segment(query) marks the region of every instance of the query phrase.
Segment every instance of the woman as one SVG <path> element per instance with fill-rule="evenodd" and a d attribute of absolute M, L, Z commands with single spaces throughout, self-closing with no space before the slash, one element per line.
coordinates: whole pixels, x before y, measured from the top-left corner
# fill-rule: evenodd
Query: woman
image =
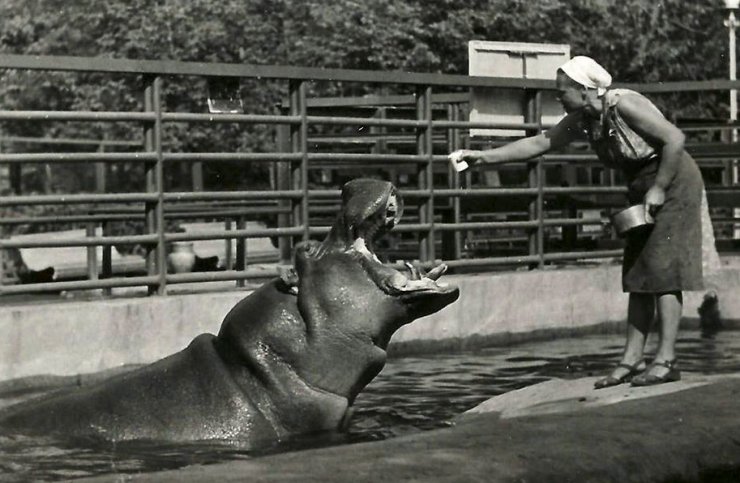
<path fill-rule="evenodd" d="M 574 140 L 585 136 L 603 164 L 624 171 L 628 182 L 629 205 L 644 203 L 648 219 L 655 222 L 651 230 L 627 233 L 622 272 L 623 290 L 629 293 L 627 337 L 622 359 L 609 375 L 597 381 L 594 387 L 603 388 L 631 381 L 632 385 L 650 385 L 679 380 L 675 348 L 682 308 L 682 291 L 703 289 L 700 214 L 703 185 L 701 174 L 695 162 L 685 150 L 683 133 L 665 118 L 649 100 L 637 92 L 625 89 L 608 89 L 612 76 L 591 58 L 578 56 L 565 63 L 557 70 L 556 85 L 559 100 L 567 114 L 556 126 L 541 134 L 521 139 L 494 149 L 481 151 L 463 150 L 450 154 L 450 161 L 456 167 L 461 162 L 493 164 L 528 159 L 562 147 Z M 646 366 L 642 353 L 656 310 L 660 325 L 658 350 L 652 363 Z"/>

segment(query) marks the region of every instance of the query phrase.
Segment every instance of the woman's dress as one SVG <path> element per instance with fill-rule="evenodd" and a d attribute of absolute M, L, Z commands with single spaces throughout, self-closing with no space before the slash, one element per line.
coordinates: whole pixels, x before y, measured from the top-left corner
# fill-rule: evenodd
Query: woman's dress
<path fill-rule="evenodd" d="M 660 293 L 697 290 L 703 290 L 702 259 L 702 233 L 701 212 L 703 192 L 703 180 L 698 167 L 692 157 L 685 150 L 678 164 L 677 171 L 666 190 L 665 203 L 655 216 L 654 227 L 627 232 L 622 274 L 623 291 L 633 293 Z M 630 205 L 641 204 L 647 191 L 654 183 L 661 157 L 659 152 L 626 124 L 615 107 L 621 95 L 642 95 L 626 88 L 607 91 L 603 98 L 604 108 L 600 123 L 594 128 L 586 127 L 589 142 L 601 160 L 608 166 L 625 172 L 628 183 L 628 197 Z"/>

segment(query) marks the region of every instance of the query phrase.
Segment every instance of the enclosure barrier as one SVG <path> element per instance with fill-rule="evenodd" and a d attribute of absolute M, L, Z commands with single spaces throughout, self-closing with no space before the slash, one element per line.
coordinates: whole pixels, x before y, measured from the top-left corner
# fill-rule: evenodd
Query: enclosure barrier
<path fill-rule="evenodd" d="M 312 201 L 339 199 L 338 189 L 311 189 L 308 170 L 331 163 L 354 166 L 415 164 L 418 176 L 416 189 L 403 188 L 400 194 L 414 206 L 412 221 L 400 224 L 394 232 L 415 234 L 419 239 L 417 260 L 425 268 L 439 262 L 438 241 L 447 233 L 453 233 L 445 262 L 452 268 L 480 269 L 503 265 L 542 268 L 546 263 L 620 257 L 621 249 L 548 252 L 545 247 L 546 229 L 602 224 L 601 220 L 547 216 L 546 198 L 560 195 L 623 196 L 626 189 L 616 186 L 547 186 L 544 169 L 550 165 L 595 162 L 593 154 L 551 154 L 526 162 L 527 178 L 526 187 L 470 188 L 470 173 L 460 175 L 448 167 L 446 153 L 472 143 L 463 133 L 470 128 L 515 129 L 531 134 L 543 131 L 541 91 L 554 89 L 554 82 L 541 80 L 490 78 L 448 75 L 160 61 L 141 61 L 92 58 L 0 55 L 0 69 L 136 75 L 142 80 L 143 112 L 0 110 L 0 121 L 138 123 L 144 133 L 141 152 L 89 152 L 0 153 L 0 164 L 11 165 L 81 163 L 143 163 L 146 169 L 146 192 L 51 195 L 11 195 L 0 198 L 0 207 L 58 204 L 143 204 L 143 211 L 109 210 L 58 217 L 25 217 L 0 219 L 1 228 L 23 224 L 77 222 L 87 224 L 87 236 L 81 239 L 21 241 L 5 238 L 0 241 L 0 255 L 8 249 L 39 247 L 88 247 L 87 279 L 15 285 L 0 284 L 0 294 L 15 294 L 138 286 L 148 286 L 151 293 L 165 295 L 169 284 L 214 281 L 244 281 L 258 274 L 247 266 L 246 239 L 260 237 L 277 237 L 280 241 L 281 263 L 288 263 L 293 239 L 324 235 L 329 227 L 311 225 Z M 287 83 L 288 111 L 278 115 L 254 114 L 219 114 L 163 111 L 163 83 L 171 76 L 191 76 L 281 80 Z M 284 133 L 285 149 L 274 152 L 168 152 L 163 144 L 163 126 L 169 123 L 226 123 L 274 125 Z M 272 190 L 173 192 L 164 190 L 164 165 L 182 162 L 260 162 L 277 166 L 281 175 Z M 306 83 L 324 81 L 410 87 L 414 95 L 356 98 L 345 102 L 375 106 L 412 103 L 415 118 L 393 119 L 380 114 L 374 117 L 311 115 Z M 323 125 L 402 129 L 413 133 L 413 154 L 314 152 L 309 148 L 310 128 Z M 526 91 L 523 123 L 487 123 L 467 121 L 462 94 L 433 93 L 433 89 L 467 89 L 475 87 L 513 88 Z M 238 240 L 235 267 L 221 271 L 177 274 L 167 272 L 167 247 L 171 242 L 208 239 Z M 514 229 L 527 231 L 527 253 L 513 256 L 463 257 L 463 234 L 471 230 Z M 460 203 L 471 198 L 527 199 L 527 220 L 466 221 Z M 118 244 L 142 244 L 148 247 L 145 276 L 113 276 L 109 250 Z M 626 86 L 646 93 L 699 92 L 740 88 L 740 81 L 705 81 Z M 204 233 L 169 233 L 166 228 L 166 219 L 215 217 L 226 221 L 224 231 Z M 717 142 L 706 145 L 695 155 L 699 161 L 726 162 L 740 158 L 740 145 Z M 95 227 L 122 220 L 145 220 L 146 231 L 142 235 L 96 236 Z M 729 184 L 709 193 L 716 206 L 738 207 L 737 186 Z M 245 220 L 258 213 L 278 215 L 277 228 L 246 229 Z M 689 130 L 735 130 L 739 124 L 719 123 L 685 127 Z M 262 207 L 227 207 L 226 203 L 262 202 Z M 445 119 L 434 118 L 433 105 L 444 105 Z M 104 247 L 102 272 L 98 274 L 97 246 Z M 446 176 L 446 186 L 435 186 L 435 172 Z M 198 209 L 176 209 L 184 203 L 205 203 Z M 716 221 L 734 224 L 739 220 L 730 215 Z M 278 274 L 278 269 L 258 272 L 260 276 Z M 444 218 L 439 213 L 443 207 L 452 214 Z M 15 137 L 16 142 L 29 142 L 29 138 Z"/>

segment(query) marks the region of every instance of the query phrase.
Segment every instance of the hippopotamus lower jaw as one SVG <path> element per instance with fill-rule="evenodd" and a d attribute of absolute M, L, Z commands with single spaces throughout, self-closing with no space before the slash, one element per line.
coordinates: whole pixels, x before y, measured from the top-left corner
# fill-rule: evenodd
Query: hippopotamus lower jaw
<path fill-rule="evenodd" d="M 375 258 L 359 253 L 358 256 L 364 269 L 380 290 L 400 301 L 406 309 L 405 319 L 401 325 L 408 323 L 418 318 L 434 313 L 456 300 L 459 296 L 459 290 L 457 286 L 437 281 L 447 271 L 447 265 L 441 264 L 426 273 L 408 263 L 406 265 L 410 272 L 408 276 L 391 267 L 383 265 Z"/>
<path fill-rule="evenodd" d="M 456 300 L 459 296 L 459 291 L 458 287 L 438 282 L 429 278 L 425 277 L 418 280 L 410 280 L 403 286 L 396 289 L 395 296 L 399 297 L 408 308 L 409 315 L 412 321 L 417 318 L 435 313 Z"/>

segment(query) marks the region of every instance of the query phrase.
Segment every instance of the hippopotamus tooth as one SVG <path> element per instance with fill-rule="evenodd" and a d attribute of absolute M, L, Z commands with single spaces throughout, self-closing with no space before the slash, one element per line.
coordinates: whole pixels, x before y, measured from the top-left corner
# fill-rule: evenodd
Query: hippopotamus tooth
<path fill-rule="evenodd" d="M 0 430 L 31 434 L 50 434 L 118 440 L 146 439 L 171 440 L 235 439 L 252 448 L 286 439 L 295 434 L 340 428 L 356 396 L 383 368 L 390 336 L 402 325 L 437 311 L 458 299 L 458 288 L 436 282 L 446 269 L 443 264 L 425 275 L 414 267 L 410 277 L 380 263 L 371 249 L 372 243 L 398 223 L 402 212 L 402 200 L 392 183 L 368 179 L 356 179 L 345 184 L 342 191 L 342 208 L 324 242 L 309 241 L 296 246 L 293 270 L 263 285 L 239 302 L 226 316 L 217 335 L 203 334 L 195 338 L 186 349 L 147 366 L 98 383 L 77 387 L 11 407 L 0 413 Z"/>

